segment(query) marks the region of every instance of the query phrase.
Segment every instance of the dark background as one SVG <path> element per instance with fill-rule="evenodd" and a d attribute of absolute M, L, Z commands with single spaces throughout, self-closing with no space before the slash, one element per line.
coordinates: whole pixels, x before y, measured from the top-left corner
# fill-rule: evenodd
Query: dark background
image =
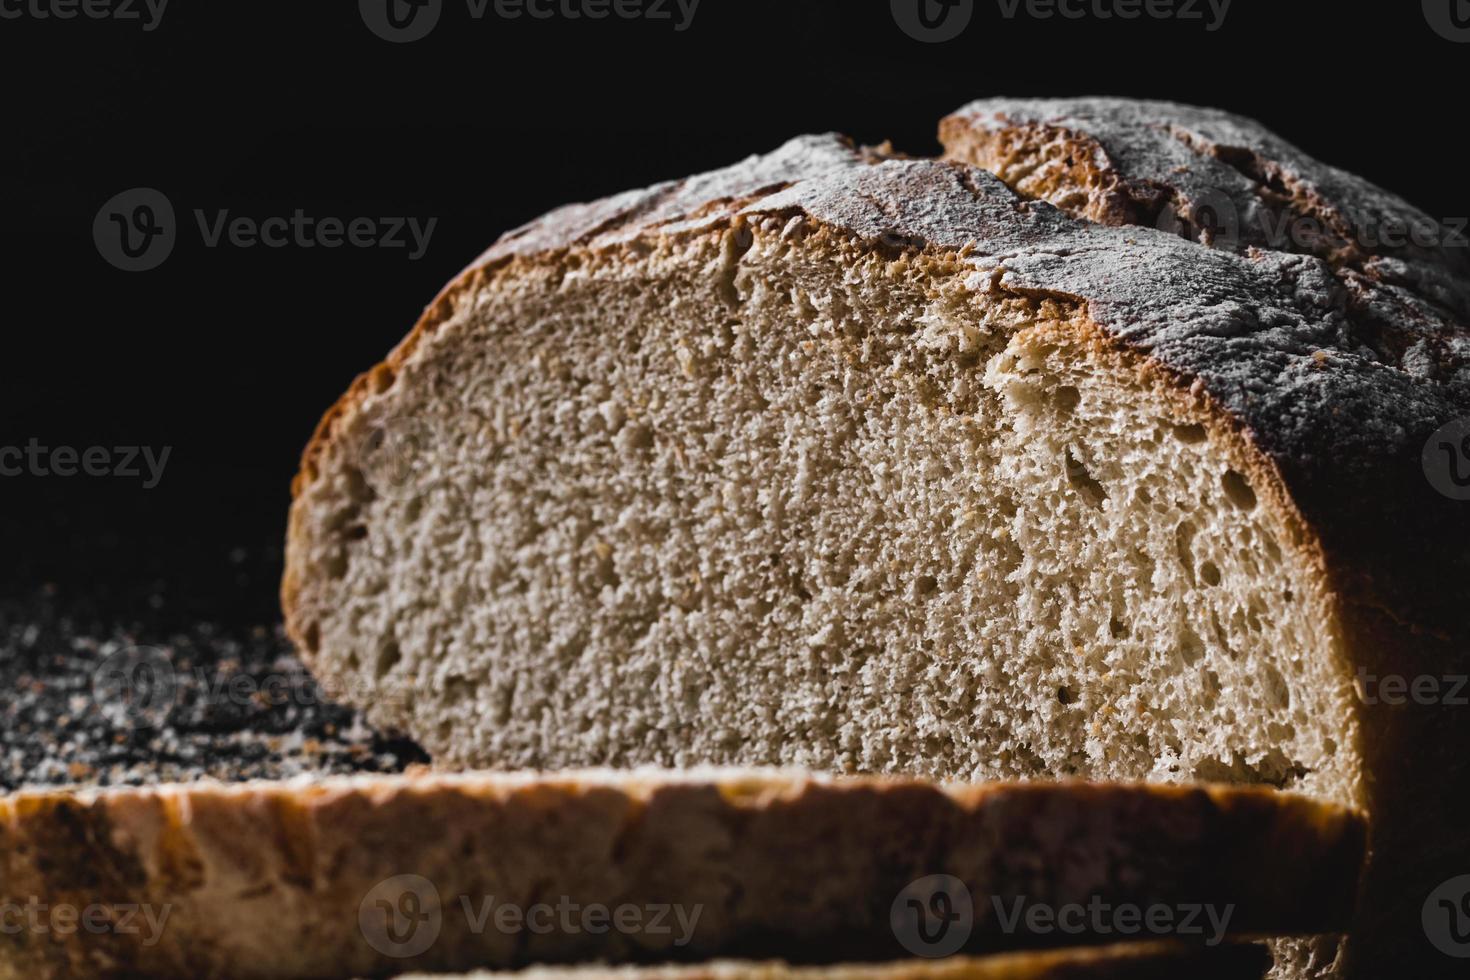
<path fill-rule="evenodd" d="M 159 487 L 123 478 L 0 478 L 0 595 L 22 595 L 45 588 L 130 618 L 150 611 L 242 624 L 272 622 L 288 488 L 298 454 L 321 412 L 404 334 L 433 293 L 501 233 L 555 206 L 726 164 L 803 132 L 835 130 L 918 154 L 934 152 L 937 119 L 976 96 L 1116 94 L 1213 104 L 1256 117 L 1313 154 L 1395 189 L 1438 218 L 1465 214 L 1462 106 L 1470 48 L 1434 33 L 1419 2 L 1349 5 L 1327 0 L 1234 0 L 1222 29 L 1208 33 L 1201 21 L 1003 19 L 996 0 L 979 0 L 969 29 L 950 43 L 919 43 L 898 28 L 887 0 L 703 0 L 689 30 L 676 32 L 671 21 L 470 20 L 462 0 L 450 0 L 436 32 L 415 44 L 392 45 L 369 33 L 352 0 L 270 3 L 173 0 L 156 31 L 121 21 L 0 19 L 0 75 L 5 105 L 0 141 L 4 351 L 0 395 L 0 445 L 173 447 Z M 303 209 L 313 217 L 439 217 L 427 256 L 411 263 L 402 249 L 205 248 L 193 223 L 193 208 L 264 218 Z M 153 272 L 122 273 L 102 260 L 92 240 L 93 217 L 113 194 L 139 185 L 161 189 L 180 212 L 180 244 Z"/>

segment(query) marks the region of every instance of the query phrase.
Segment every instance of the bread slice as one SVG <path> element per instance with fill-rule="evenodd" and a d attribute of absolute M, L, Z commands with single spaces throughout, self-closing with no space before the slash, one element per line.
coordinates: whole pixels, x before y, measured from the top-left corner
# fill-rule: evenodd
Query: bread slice
<path fill-rule="evenodd" d="M 876 964 L 801 967 L 779 962 L 714 961 L 706 964 L 613 967 L 602 965 L 562 967 L 536 967 L 513 973 L 480 972 L 468 975 L 463 980 L 491 980 L 517 978 L 524 980 L 586 980 L 595 976 L 619 980 L 1182 980 L 1261 980 L 1271 960 L 1263 946 L 1229 945 L 1205 949 L 1180 944 L 1142 943 L 1093 948 L 936 959 L 913 959 Z M 424 974 L 399 980 L 430 980 L 434 975 Z"/>
<path fill-rule="evenodd" d="M 26 793 L 0 798 L 0 901 L 12 924 L 33 905 L 43 926 L 57 924 L 53 909 L 118 925 L 65 934 L 33 928 L 0 932 L 0 977 L 352 977 L 562 961 L 774 956 L 821 962 L 906 956 L 903 896 L 930 904 L 938 886 L 957 915 L 954 949 L 980 950 L 1136 938 L 1139 923 L 1108 911 L 1126 906 L 1172 909 L 1169 930 L 1185 941 L 1217 943 L 1227 935 L 1314 933 L 1345 928 L 1363 853 L 1363 822 L 1349 811 L 1282 794 L 1248 790 L 1066 784 L 940 786 L 904 780 L 821 778 L 771 771 L 599 773 L 364 776 L 305 781 L 183 785 L 109 791 Z M 1028 930 L 1033 908 L 1086 908 L 1070 926 Z M 626 927 L 584 917 L 596 905 Z M 960 884 L 933 885 L 933 875 L 952 875 Z"/>
<path fill-rule="evenodd" d="M 1448 299 L 1415 288 L 1403 255 L 1363 255 L 1352 265 L 1270 248 L 1219 249 L 1178 234 L 1066 214 L 959 160 L 891 159 L 832 137 L 807 137 L 722 171 L 564 209 L 506 236 L 441 294 L 406 340 L 329 411 L 308 448 L 294 490 L 283 597 L 289 628 L 314 670 L 352 690 L 375 724 L 409 732 L 443 765 L 792 764 L 824 769 L 969 778 L 1053 776 L 1268 784 L 1370 809 L 1378 836 L 1363 930 L 1381 972 L 1406 952 L 1430 952 L 1416 918 L 1426 891 L 1470 852 L 1439 786 L 1463 770 L 1470 712 L 1367 705 L 1354 688 L 1362 675 L 1463 675 L 1470 643 L 1459 608 L 1469 558 L 1470 512 L 1426 481 L 1420 455 L 1432 432 L 1470 411 L 1469 337 Z M 1419 255 L 1449 296 L 1457 288 L 1450 265 Z"/>

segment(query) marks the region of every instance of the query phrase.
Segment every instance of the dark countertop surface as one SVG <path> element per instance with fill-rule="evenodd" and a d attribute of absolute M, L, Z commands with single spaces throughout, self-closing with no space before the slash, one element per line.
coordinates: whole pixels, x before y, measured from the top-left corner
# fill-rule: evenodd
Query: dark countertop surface
<path fill-rule="evenodd" d="M 218 621 L 201 616 L 200 602 L 174 601 L 175 589 L 146 579 L 133 586 L 79 590 L 48 584 L 10 590 L 0 602 L 0 790 L 46 786 L 110 786 L 214 778 L 231 781 L 315 773 L 391 772 L 428 759 L 415 744 L 370 730 L 354 711 L 334 701 L 309 674 L 269 612 L 268 601 L 243 603 L 264 620 L 256 626 L 241 618 L 241 603 L 220 597 L 235 618 Z M 277 565 L 278 552 L 247 553 L 242 549 L 223 560 L 250 594 L 261 595 Z M 226 589 L 215 583 L 212 592 L 188 589 L 189 595 L 218 594 Z"/>

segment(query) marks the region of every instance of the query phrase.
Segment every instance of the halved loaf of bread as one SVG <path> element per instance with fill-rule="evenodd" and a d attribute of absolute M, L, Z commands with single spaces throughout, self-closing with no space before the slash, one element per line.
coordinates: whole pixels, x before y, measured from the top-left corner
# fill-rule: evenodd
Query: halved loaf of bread
<path fill-rule="evenodd" d="M 514 973 L 481 972 L 464 976 L 463 980 L 591 980 L 600 976 L 615 980 L 1185 980 L 1261 980 L 1271 960 L 1263 946 L 1231 945 L 1209 948 L 1164 943 L 1141 943 L 1082 949 L 998 954 L 981 957 L 960 956 L 934 960 L 916 959 L 877 964 L 850 964 L 800 967 L 778 962 L 716 961 L 704 964 L 612 967 L 603 965 L 563 967 L 537 967 Z M 443 975 L 423 974 L 398 980 L 451 980 Z"/>
<path fill-rule="evenodd" d="M 1364 824 L 1348 810 L 1264 791 L 1075 784 L 955 785 L 753 771 L 599 773 L 372 776 L 230 785 L 202 783 L 128 790 L 23 793 L 0 799 L 0 900 L 8 926 L 0 935 L 0 977 L 346 977 L 582 960 L 703 959 L 717 955 L 794 957 L 817 963 L 904 957 L 914 949 L 946 953 L 1121 940 L 1162 931 L 1186 941 L 1218 943 L 1226 936 L 1331 932 L 1347 925 L 1364 844 Z M 1051 928 L 1037 929 L 1034 908 L 1050 916 Z"/>
<path fill-rule="evenodd" d="M 1336 625 L 1354 684 L 1362 801 L 1372 813 L 1376 839 L 1356 957 L 1360 976 L 1452 976 L 1458 965 L 1432 946 L 1422 924 L 1425 900 L 1453 869 L 1470 866 L 1470 838 L 1463 832 L 1464 794 L 1441 790 L 1464 779 L 1469 742 L 1470 636 L 1463 611 L 1470 600 L 1470 506 L 1433 488 L 1431 470 L 1458 466 L 1441 455 L 1462 437 L 1431 439 L 1439 425 L 1470 418 L 1470 334 L 1470 247 L 1463 221 L 1442 223 L 1359 176 L 1319 162 L 1258 124 L 1226 112 L 1172 103 L 1101 98 L 1037 100 L 999 98 L 976 101 L 940 123 L 947 158 L 989 169 L 1025 197 L 1046 200 L 1076 218 L 1108 225 L 1155 228 L 1261 261 L 1261 250 L 1312 256 L 1316 261 L 1278 257 L 1311 272 L 1320 301 L 1341 310 L 1329 336 L 1273 351 L 1266 360 L 1217 354 L 1215 368 L 1200 374 L 1207 386 L 1225 386 L 1259 407 L 1239 417 L 1251 426 L 1250 438 L 1268 450 L 1308 524 L 1330 586 Z M 1302 653 L 1289 646 L 1275 652 L 1263 666 Z"/>
<path fill-rule="evenodd" d="M 1233 174 L 1226 200 L 1314 210 L 1327 224 L 1369 201 L 1384 214 L 1419 212 L 1230 118 L 1231 134 L 1254 133 L 1255 162 L 1187 134 L 1223 128 L 1219 115 L 1148 122 L 1167 107 L 1134 106 L 1125 148 L 1152 137 L 1176 157 L 1110 151 L 1074 132 L 1059 150 L 989 149 L 978 110 L 949 125 L 951 152 L 995 166 L 1025 194 L 962 160 L 899 159 L 813 136 L 721 171 L 565 209 L 506 236 L 441 294 L 409 337 L 329 412 L 309 445 L 294 489 L 283 596 L 289 629 L 315 670 L 352 691 L 375 723 L 410 733 L 442 764 L 530 766 L 738 763 L 971 778 L 1051 776 L 1263 783 L 1370 809 L 1377 837 L 1362 933 L 1369 977 L 1428 947 L 1417 917 L 1424 896 L 1470 849 L 1439 787 L 1464 771 L 1470 711 L 1384 705 L 1354 690 L 1367 677 L 1465 674 L 1470 641 L 1461 613 L 1470 515 L 1426 480 L 1420 455 L 1432 432 L 1470 411 L 1470 344 L 1457 256 L 1439 250 L 1293 248 L 1212 235 L 1196 189 L 1169 190 L 1190 155 Z M 1177 203 L 1168 230 L 1124 225 L 1137 187 Z M 1028 195 L 1052 195 L 1074 215 Z"/>

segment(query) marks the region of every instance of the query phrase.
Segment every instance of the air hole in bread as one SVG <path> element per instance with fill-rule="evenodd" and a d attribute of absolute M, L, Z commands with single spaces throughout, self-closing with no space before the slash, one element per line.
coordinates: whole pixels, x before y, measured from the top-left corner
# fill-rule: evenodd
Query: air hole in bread
<path fill-rule="evenodd" d="M 1205 656 L 1205 646 L 1199 635 L 1186 626 L 1181 634 L 1178 647 L 1180 656 L 1186 666 L 1194 666 Z"/>
<path fill-rule="evenodd" d="M 1280 670 L 1273 664 L 1268 662 L 1262 665 L 1261 671 L 1268 700 L 1268 704 L 1274 709 L 1283 710 L 1290 707 L 1290 690 Z"/>
<path fill-rule="evenodd" d="M 1192 424 L 1173 426 L 1172 430 L 1175 437 L 1181 442 L 1188 444 L 1196 444 L 1204 442 L 1206 438 L 1206 430 L 1202 425 Z"/>
<path fill-rule="evenodd" d="M 1192 550 L 1194 539 L 1197 533 L 1197 528 L 1191 521 L 1185 520 L 1176 527 L 1175 536 L 1176 553 L 1180 563 L 1184 570 L 1189 586 L 1195 585 L 1194 558 Z"/>
<path fill-rule="evenodd" d="M 387 640 L 379 648 L 374 667 L 376 678 L 380 680 L 390 673 L 400 662 L 402 658 L 402 652 L 400 646 L 396 641 Z"/>
<path fill-rule="evenodd" d="M 1106 490 L 1100 482 L 1095 479 L 1084 464 L 1078 460 L 1070 446 L 1065 453 L 1065 469 L 1068 481 L 1082 496 L 1091 507 L 1100 508 L 1108 496 Z"/>
<path fill-rule="evenodd" d="M 1077 407 L 1081 398 L 1079 390 L 1074 386 L 1060 386 L 1056 391 L 1055 401 L 1060 411 L 1066 414 L 1071 414 Z"/>
<path fill-rule="evenodd" d="M 391 388 L 396 379 L 396 374 L 393 369 L 386 364 L 380 364 L 370 372 L 370 386 L 373 394 L 383 394 Z"/>
<path fill-rule="evenodd" d="M 1206 705 L 1212 707 L 1218 703 L 1218 699 L 1221 692 L 1221 684 L 1218 672 L 1210 668 L 1205 668 L 1201 674 L 1201 693 L 1205 700 Z"/>
<path fill-rule="evenodd" d="M 1194 778 L 1199 781 L 1218 783 L 1262 783 L 1281 789 L 1293 787 L 1311 770 L 1293 761 L 1278 750 L 1269 750 L 1255 763 L 1248 762 L 1242 754 L 1233 753 L 1229 762 L 1214 758 L 1202 760 L 1194 768 Z"/>
<path fill-rule="evenodd" d="M 1279 563 L 1282 559 L 1282 553 L 1280 548 L 1274 537 L 1269 532 L 1262 535 L 1262 545 L 1267 555 L 1273 563 Z"/>
<path fill-rule="evenodd" d="M 1225 492 L 1230 501 L 1241 510 L 1248 511 L 1254 510 L 1257 504 L 1257 498 L 1253 489 L 1243 475 L 1232 469 L 1226 471 L 1222 478 L 1222 484 Z"/>

